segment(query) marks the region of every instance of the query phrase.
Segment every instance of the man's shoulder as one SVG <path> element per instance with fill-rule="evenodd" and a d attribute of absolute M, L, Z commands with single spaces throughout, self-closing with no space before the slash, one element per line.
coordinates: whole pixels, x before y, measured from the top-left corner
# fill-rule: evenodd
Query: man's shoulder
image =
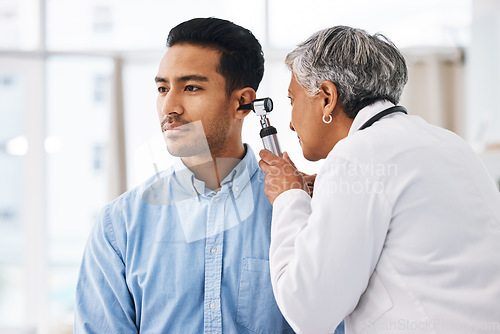
<path fill-rule="evenodd" d="M 174 167 L 172 165 L 166 169 L 153 175 L 138 185 L 122 194 L 108 204 L 106 208 L 113 209 L 119 209 L 121 210 L 134 207 L 135 205 L 148 204 L 147 197 L 154 190 L 164 190 L 169 185 L 174 172 Z"/>

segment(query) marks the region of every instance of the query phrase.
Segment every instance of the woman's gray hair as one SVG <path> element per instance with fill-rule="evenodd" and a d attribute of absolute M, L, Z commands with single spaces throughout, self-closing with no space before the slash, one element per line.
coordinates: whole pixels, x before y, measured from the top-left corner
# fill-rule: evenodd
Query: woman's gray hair
<path fill-rule="evenodd" d="M 387 100 L 395 104 L 399 102 L 400 97 L 408 78 L 406 63 L 404 57 L 392 42 L 381 34 L 369 35 L 366 31 L 345 26 L 337 26 L 317 32 L 287 55 L 285 63 L 292 72 L 298 83 L 306 89 L 312 97 L 320 91 L 320 84 L 324 81 L 329 81 L 336 85 L 338 97 L 347 116 L 353 119 L 361 109 L 379 100 Z"/>

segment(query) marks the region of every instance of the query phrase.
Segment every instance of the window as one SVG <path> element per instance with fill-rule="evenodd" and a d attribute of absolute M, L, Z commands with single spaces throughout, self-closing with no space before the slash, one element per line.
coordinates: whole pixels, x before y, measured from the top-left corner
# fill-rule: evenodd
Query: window
<path fill-rule="evenodd" d="M 269 5 L 269 44 L 278 49 L 289 49 L 307 38 L 315 31 L 335 25 L 359 26 L 371 33 L 381 32 L 387 34 L 396 45 L 400 48 L 418 45 L 431 46 L 464 46 L 468 44 L 470 39 L 471 7 L 471 1 L 467 0 L 459 1 L 449 0 L 435 1 L 431 0 L 411 1 L 388 0 L 370 1 L 335 1 L 309 0 L 306 6 L 302 0 L 270 0 Z"/>
<path fill-rule="evenodd" d="M 39 222 L 33 215 L 41 215 L 33 201 L 39 188 L 36 180 L 44 179 L 39 174 L 43 169 L 37 168 L 41 163 L 36 154 L 36 142 L 41 132 L 31 129 L 38 121 L 42 111 L 39 107 L 40 95 L 36 90 L 28 92 L 31 86 L 41 86 L 43 63 L 36 59 L 19 59 L 15 57 L 2 57 L 0 64 L 0 140 L 0 294 L 0 332 L 3 326 L 24 326 L 27 322 L 26 315 L 31 307 L 29 302 L 30 294 L 38 298 L 34 281 L 29 279 L 30 271 L 28 264 L 35 260 L 39 250 L 34 240 Z M 28 93 L 31 99 L 25 98 Z"/>
<path fill-rule="evenodd" d="M 239 0 L 218 0 L 214 1 L 194 0 L 187 2 L 168 0 L 144 0 L 140 1 L 124 0 L 47 0 L 47 47 L 52 50 L 78 50 L 88 52 L 88 50 L 157 50 L 162 48 L 165 44 L 168 31 L 177 24 L 191 18 L 215 16 L 237 21 L 257 34 L 263 36 L 265 19 L 264 10 L 264 0 L 252 1 L 251 6 L 247 1 Z"/>
<path fill-rule="evenodd" d="M 5 49 L 11 49 L 32 50 L 38 47 L 40 37 L 38 33 L 40 21 L 39 10 L 39 0 L 0 0 L 0 48 Z"/>
<path fill-rule="evenodd" d="M 22 318 L 25 308 L 25 294 L 22 282 L 23 273 L 24 249 L 23 229 L 21 218 L 23 190 L 20 186 L 21 182 L 23 157 L 26 152 L 26 141 L 22 134 L 22 89 L 21 76 L 17 71 L 13 71 L 1 66 L 0 71 L 0 123 L 0 184 L 3 189 L 0 193 L 0 247 L 0 323 L 16 325 L 22 322 Z"/>
<path fill-rule="evenodd" d="M 112 8 L 108 7 L 101 7 L 99 6 L 94 8 L 93 19 L 93 29 L 94 33 L 111 33 L 113 29 L 113 25 Z"/>
<path fill-rule="evenodd" d="M 113 68 L 113 62 L 109 58 L 55 56 L 49 58 L 47 64 L 47 138 L 51 138 L 52 148 L 47 156 L 47 181 L 46 194 L 48 241 L 48 298 L 50 319 L 56 322 L 67 322 L 71 323 L 77 274 L 87 237 L 98 213 L 108 200 L 106 164 L 105 154 L 107 153 L 110 123 L 110 90 L 101 87 L 109 87 Z M 100 100 L 107 101 L 96 104 L 95 91 L 100 91 Z"/>

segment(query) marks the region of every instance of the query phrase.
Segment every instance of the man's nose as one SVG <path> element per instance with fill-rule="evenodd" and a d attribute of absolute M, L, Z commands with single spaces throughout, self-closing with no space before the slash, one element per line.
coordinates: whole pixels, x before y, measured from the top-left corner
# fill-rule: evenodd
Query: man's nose
<path fill-rule="evenodd" d="M 176 95 L 171 92 L 169 92 L 162 100 L 160 103 L 160 108 L 161 113 L 165 116 L 172 116 L 176 114 L 179 115 L 183 113 L 183 109 L 182 104 L 179 98 L 175 96 Z"/>

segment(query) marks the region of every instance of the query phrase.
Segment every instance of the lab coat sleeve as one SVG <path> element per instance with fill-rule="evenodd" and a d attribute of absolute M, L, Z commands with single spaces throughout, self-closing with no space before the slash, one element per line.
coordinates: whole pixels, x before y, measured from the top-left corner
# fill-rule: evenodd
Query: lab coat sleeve
<path fill-rule="evenodd" d="M 122 254 L 117 246 L 115 234 L 109 215 L 108 207 L 106 208 L 97 222 L 94 226 L 86 246 L 77 284 L 76 297 L 74 333 L 138 333 L 135 323 L 135 314 L 133 302 L 125 280 L 125 266 Z"/>
<path fill-rule="evenodd" d="M 278 304 L 285 318 L 297 333 L 332 333 L 342 320 L 354 310 L 367 285 L 376 265 L 384 243 L 391 216 L 391 209 L 384 193 L 385 175 L 373 175 L 369 171 L 370 164 L 354 163 L 346 159 L 335 157 L 329 157 L 324 163 L 316 181 L 314 194 L 312 199 L 305 191 L 296 189 L 287 191 L 278 196 L 274 203 L 272 225 L 270 255 L 271 276 L 274 293 Z"/>

